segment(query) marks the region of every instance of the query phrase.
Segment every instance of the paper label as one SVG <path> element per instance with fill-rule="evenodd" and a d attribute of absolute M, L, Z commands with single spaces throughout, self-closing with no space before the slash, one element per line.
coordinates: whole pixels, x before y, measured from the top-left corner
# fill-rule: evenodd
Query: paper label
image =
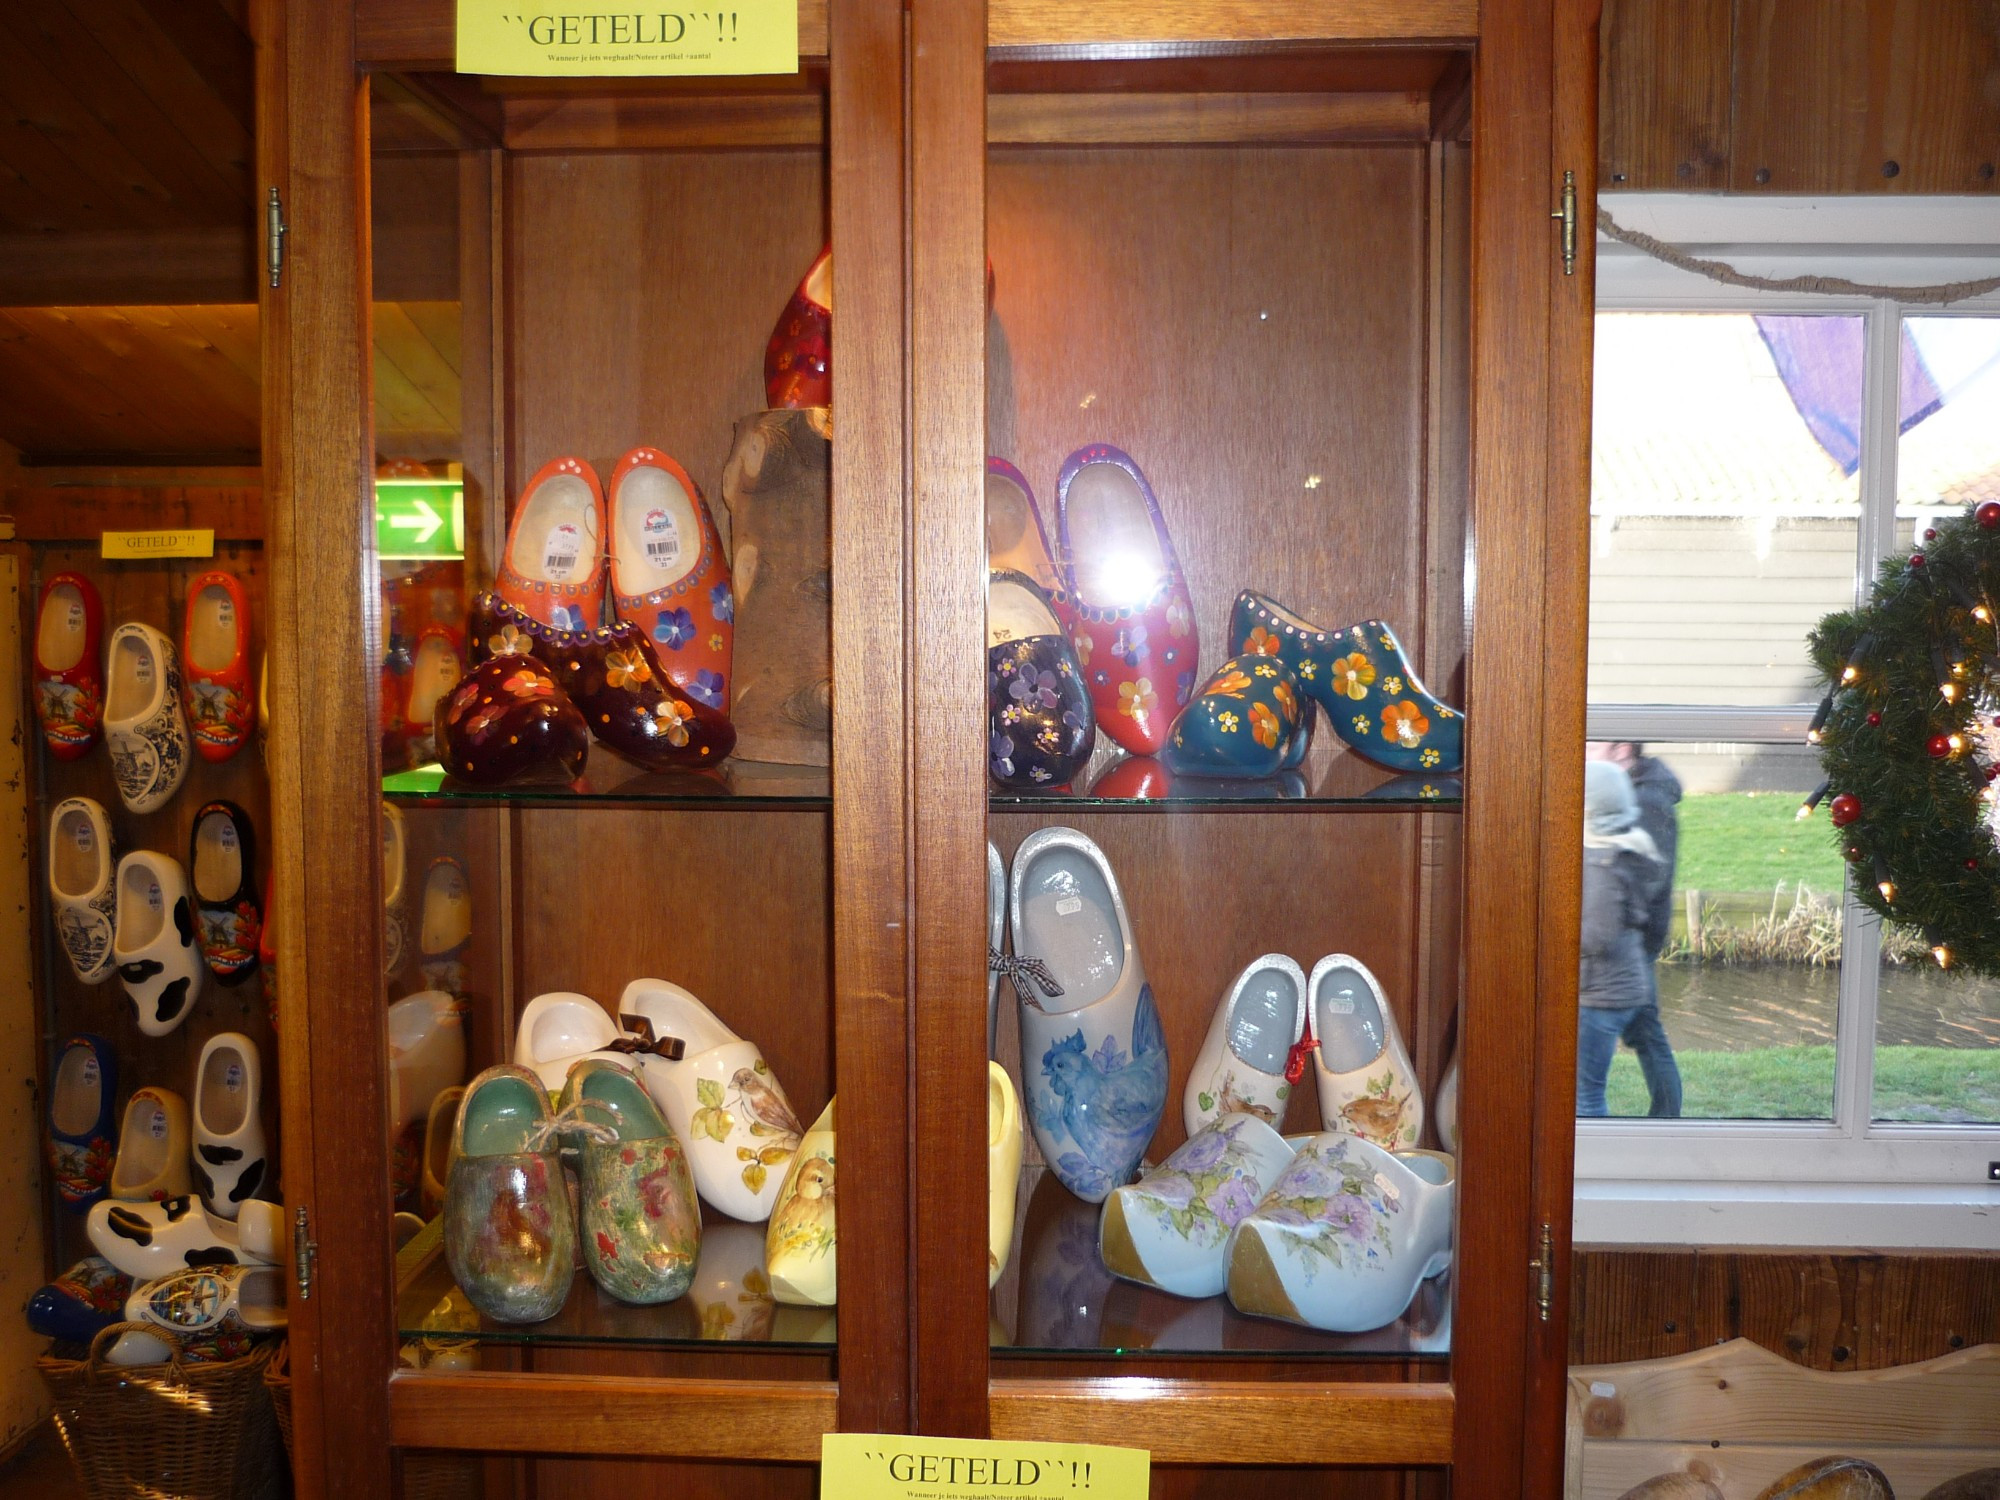
<path fill-rule="evenodd" d="M 1060 897 L 1055 904 L 1055 910 L 1058 916 L 1066 917 L 1076 914 L 1082 910 L 1084 904 L 1082 898 L 1077 896 Z"/>
<path fill-rule="evenodd" d="M 670 566 L 678 561 L 681 549 L 677 526 L 673 516 L 663 509 L 655 509 L 648 512 L 642 520 L 642 538 L 647 563 L 657 567 Z"/>
<path fill-rule="evenodd" d="M 611 76 L 728 75 L 794 73 L 798 68 L 798 0 L 733 0 L 723 9 L 648 8 L 631 10 L 499 0 L 457 0 L 456 68 L 458 72 L 520 76 Z"/>
<path fill-rule="evenodd" d="M 86 612 L 83 605 L 79 602 L 73 602 L 68 605 L 66 612 L 66 629 L 71 632 L 78 632 L 84 630 L 86 618 Z"/>
<path fill-rule="evenodd" d="M 551 529 L 544 544 L 543 569 L 546 579 L 555 582 L 565 582 L 574 570 L 581 551 L 581 534 L 576 524 L 564 522 Z"/>
<path fill-rule="evenodd" d="M 142 685 L 149 685 L 153 682 L 154 671 L 153 662 L 150 655 L 141 655 L 134 661 L 134 673 L 136 681 Z"/>
<path fill-rule="evenodd" d="M 106 559 L 138 559 L 168 557 L 211 558 L 214 554 L 214 529 L 184 529 L 156 531 L 106 531 L 101 534 L 100 555 Z"/>
<path fill-rule="evenodd" d="M 80 1071 L 82 1084 L 86 1087 L 96 1087 L 100 1080 L 100 1068 L 97 1058 L 93 1055 L 87 1055 Z"/>
<path fill-rule="evenodd" d="M 949 1439 L 848 1433 L 823 1435 L 820 1500 L 1146 1500 L 1150 1481 L 1150 1454 L 1144 1450 L 1094 1445 Z"/>
<path fill-rule="evenodd" d="M 244 1069 L 240 1063 L 232 1062 L 225 1067 L 223 1078 L 223 1086 L 230 1093 L 240 1092 L 244 1083 Z"/>
<path fill-rule="evenodd" d="M 1355 1000 L 1352 990 L 1342 990 L 1333 992 L 1326 996 L 1323 1003 L 1329 1013 L 1337 1015 L 1352 1015 L 1355 1011 Z"/>
<path fill-rule="evenodd" d="M 165 1110 L 156 1107 L 152 1114 L 148 1129 L 152 1140 L 164 1140 L 168 1137 L 169 1125 Z"/>
<path fill-rule="evenodd" d="M 74 828 L 73 839 L 75 846 L 79 852 L 88 854 L 94 850 L 94 831 L 88 822 L 80 822 Z"/>
<path fill-rule="evenodd" d="M 147 887 L 146 898 L 148 907 L 151 912 L 157 913 L 163 911 L 163 891 L 158 883 L 154 882 Z"/>
<path fill-rule="evenodd" d="M 234 613 L 233 600 L 226 596 L 216 606 L 216 620 L 219 625 L 226 626 L 234 626 Z"/>
<path fill-rule="evenodd" d="M 233 824 L 225 821 L 221 826 L 218 836 L 218 842 L 221 849 L 226 852 L 235 852 L 237 848 L 237 834 Z"/>

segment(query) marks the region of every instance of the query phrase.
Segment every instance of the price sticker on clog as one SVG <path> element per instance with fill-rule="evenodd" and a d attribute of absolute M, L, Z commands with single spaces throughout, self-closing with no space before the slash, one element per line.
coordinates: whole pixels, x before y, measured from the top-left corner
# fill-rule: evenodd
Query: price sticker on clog
<path fill-rule="evenodd" d="M 456 67 L 459 73 L 517 76 L 710 76 L 795 73 L 798 68 L 798 0 L 727 0 L 713 8 L 588 6 L 561 0 L 457 0 Z"/>
<path fill-rule="evenodd" d="M 823 1437 L 820 1500 L 1147 1500 L 1151 1457 L 1146 1450 L 1079 1444 L 965 1440 L 892 1435 L 828 1434 Z"/>

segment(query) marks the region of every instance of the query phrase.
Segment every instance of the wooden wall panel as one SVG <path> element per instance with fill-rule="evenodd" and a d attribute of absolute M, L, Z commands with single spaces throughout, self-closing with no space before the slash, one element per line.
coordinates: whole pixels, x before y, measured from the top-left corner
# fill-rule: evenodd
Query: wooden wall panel
<path fill-rule="evenodd" d="M 1609 0 L 1605 7 L 1601 55 L 1600 182 L 1605 189 L 1704 191 L 1728 187 L 1732 98 L 1731 55 L 1733 0 Z"/>

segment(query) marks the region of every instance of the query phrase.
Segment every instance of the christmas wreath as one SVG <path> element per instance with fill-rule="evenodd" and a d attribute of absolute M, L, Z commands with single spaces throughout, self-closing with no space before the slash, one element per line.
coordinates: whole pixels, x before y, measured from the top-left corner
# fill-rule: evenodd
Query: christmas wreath
<path fill-rule="evenodd" d="M 1994 597 L 2000 594 L 2000 502 L 1988 501 L 1923 533 L 1916 551 L 1886 561 L 1866 607 L 1825 616 L 1808 640 L 1813 660 L 1830 685 L 1807 736 L 1818 747 L 1826 780 L 1801 809 L 1804 818 L 1825 798 L 1844 854 L 1862 872 L 1855 884 L 1860 900 L 1887 920 L 1921 932 L 1939 966 L 2000 976 L 2000 846 L 1996 846 L 1993 809 L 2000 769 L 2000 638 L 1996 637 Z"/>

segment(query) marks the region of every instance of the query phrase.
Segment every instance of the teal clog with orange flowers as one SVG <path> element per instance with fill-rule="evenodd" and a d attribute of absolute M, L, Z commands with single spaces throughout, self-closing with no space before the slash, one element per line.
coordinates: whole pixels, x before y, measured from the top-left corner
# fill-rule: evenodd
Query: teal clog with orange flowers
<path fill-rule="evenodd" d="M 1206 777 L 1263 778 L 1295 765 L 1303 753 L 1302 742 L 1310 729 L 1304 717 L 1300 686 L 1289 667 L 1278 657 L 1247 654 L 1224 661 L 1175 721 L 1162 759 L 1179 775 Z"/>

